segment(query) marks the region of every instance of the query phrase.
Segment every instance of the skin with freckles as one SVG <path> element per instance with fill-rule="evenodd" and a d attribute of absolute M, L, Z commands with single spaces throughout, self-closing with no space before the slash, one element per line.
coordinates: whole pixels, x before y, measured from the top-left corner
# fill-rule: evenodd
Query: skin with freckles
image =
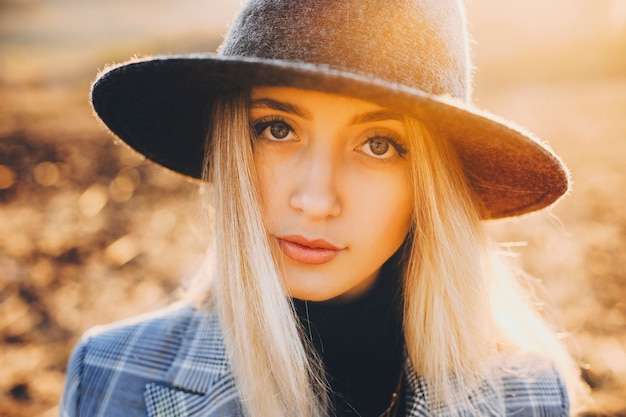
<path fill-rule="evenodd" d="M 404 117 L 369 102 L 325 93 L 289 88 L 264 87 L 253 89 L 251 95 L 250 122 L 255 132 L 254 155 L 264 213 L 271 235 L 281 249 L 284 279 L 290 296 L 310 301 L 346 300 L 359 296 L 373 284 L 383 263 L 400 247 L 406 236 L 412 222 L 412 196 L 409 174 L 409 149 Z"/>

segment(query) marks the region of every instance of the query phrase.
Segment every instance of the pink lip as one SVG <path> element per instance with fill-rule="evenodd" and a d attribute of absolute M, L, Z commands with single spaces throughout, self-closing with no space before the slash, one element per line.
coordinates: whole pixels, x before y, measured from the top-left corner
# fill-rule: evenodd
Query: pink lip
<path fill-rule="evenodd" d="M 320 239 L 316 240 L 309 240 L 301 236 L 295 235 L 289 236 L 277 237 L 278 244 L 285 255 L 295 261 L 306 264 L 319 265 L 328 262 L 338 255 L 342 249 L 335 246 L 326 241 Z"/>

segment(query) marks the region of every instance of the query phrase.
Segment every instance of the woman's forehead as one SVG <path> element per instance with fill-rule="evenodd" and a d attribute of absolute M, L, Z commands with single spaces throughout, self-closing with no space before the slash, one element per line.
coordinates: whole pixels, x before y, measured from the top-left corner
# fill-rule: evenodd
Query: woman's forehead
<path fill-rule="evenodd" d="M 325 92 L 289 87 L 253 87 L 251 91 L 251 99 L 253 103 L 257 100 L 264 98 L 278 98 L 287 102 L 319 102 L 323 101 L 328 102 L 335 102 L 343 104 L 349 104 L 353 106 L 372 109 L 373 110 L 383 110 L 384 108 L 377 104 L 367 101 L 347 96 Z"/>
<path fill-rule="evenodd" d="M 251 109 L 269 109 L 294 114 L 308 120 L 313 118 L 312 112 L 334 108 L 344 111 L 350 110 L 355 116 L 350 124 L 362 124 L 372 122 L 393 120 L 392 121 L 404 122 L 405 114 L 393 111 L 374 103 L 346 96 L 324 92 L 287 87 L 256 87 L 251 90 Z"/>

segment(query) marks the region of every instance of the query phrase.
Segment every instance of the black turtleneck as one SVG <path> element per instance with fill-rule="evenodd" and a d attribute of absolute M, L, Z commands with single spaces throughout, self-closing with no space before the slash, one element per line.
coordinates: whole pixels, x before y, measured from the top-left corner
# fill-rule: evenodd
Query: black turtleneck
<path fill-rule="evenodd" d="M 310 302 L 294 299 L 294 304 L 302 325 L 323 361 L 330 386 L 332 390 L 330 399 L 336 416 L 346 416 L 377 417 L 386 410 L 401 378 L 403 354 L 402 315 L 400 288 L 395 263 L 390 260 L 383 267 L 375 283 L 367 292 L 356 299 L 345 302 L 330 301 L 322 302 Z"/>

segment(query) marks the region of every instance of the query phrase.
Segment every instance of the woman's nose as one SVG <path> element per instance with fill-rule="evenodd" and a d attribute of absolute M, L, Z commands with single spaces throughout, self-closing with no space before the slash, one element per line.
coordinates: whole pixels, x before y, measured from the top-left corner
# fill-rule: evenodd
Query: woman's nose
<path fill-rule="evenodd" d="M 341 203 L 337 189 L 338 179 L 341 170 L 331 151 L 316 149 L 308 149 L 301 163 L 293 174 L 296 184 L 290 198 L 291 207 L 309 217 L 317 219 L 339 216 L 341 210 Z"/>

